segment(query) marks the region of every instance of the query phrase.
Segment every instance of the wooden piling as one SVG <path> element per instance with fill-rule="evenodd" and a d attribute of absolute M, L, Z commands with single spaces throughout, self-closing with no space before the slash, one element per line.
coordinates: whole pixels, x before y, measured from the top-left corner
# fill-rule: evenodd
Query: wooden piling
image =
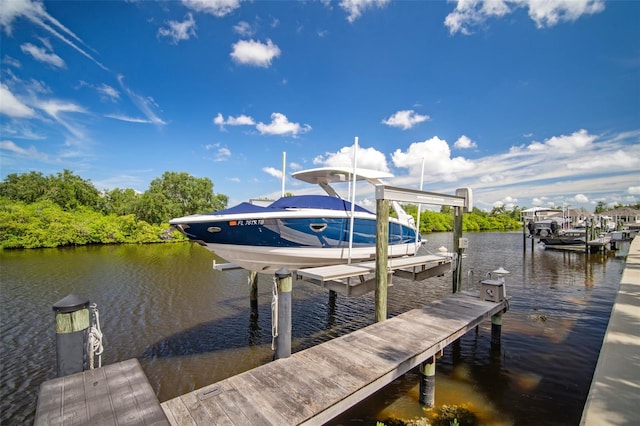
<path fill-rule="evenodd" d="M 452 293 L 456 293 L 461 290 L 462 270 L 462 254 L 463 250 L 460 246 L 460 240 L 462 236 L 463 219 L 462 208 L 458 207 L 454 207 L 454 223 L 453 227 L 454 251 L 457 255 L 455 269 L 453 273 Z"/>
<path fill-rule="evenodd" d="M 420 404 L 427 407 L 433 407 L 435 403 L 435 376 L 436 364 L 435 355 L 420 364 L 419 368 L 420 372 L 419 401 Z"/>
<path fill-rule="evenodd" d="M 292 291 L 292 275 L 289 270 L 282 268 L 275 272 L 278 293 L 277 304 L 278 302 L 277 316 L 277 335 L 275 338 L 275 350 L 274 359 L 288 358 L 291 354 L 291 338 L 292 326 L 291 319 L 292 305 L 291 301 Z M 272 318 L 273 322 L 276 318 Z"/>
<path fill-rule="evenodd" d="M 52 307 L 55 313 L 56 333 L 57 377 L 61 377 L 84 371 L 89 369 L 87 346 L 88 336 L 90 324 L 89 300 L 73 295 L 69 295 L 55 303 Z"/>
<path fill-rule="evenodd" d="M 250 273 L 248 277 L 248 281 L 250 289 L 250 305 L 252 314 L 257 315 L 258 311 L 258 273 L 254 271 L 250 271 Z"/>
<path fill-rule="evenodd" d="M 491 316 L 491 346 L 500 346 L 501 342 L 501 334 L 502 316 L 502 312 L 497 313 Z"/>
<path fill-rule="evenodd" d="M 380 322 L 385 320 L 387 316 L 387 298 L 388 276 L 387 266 L 388 260 L 388 230 L 389 208 L 389 200 L 377 199 L 376 222 L 376 269 L 375 274 L 376 278 L 375 297 L 375 321 Z"/>

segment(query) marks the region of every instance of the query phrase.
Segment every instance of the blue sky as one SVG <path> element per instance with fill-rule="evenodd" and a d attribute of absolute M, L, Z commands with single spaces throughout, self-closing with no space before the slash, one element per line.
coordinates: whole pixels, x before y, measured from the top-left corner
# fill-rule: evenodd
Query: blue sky
<path fill-rule="evenodd" d="M 237 0 L 129 1 L 61 1 L 1 0 L 0 176 L 37 170 L 48 176 L 68 168 L 100 189 L 131 188 L 141 191 L 167 170 L 212 179 L 215 192 L 230 196 L 230 205 L 256 197 L 277 197 L 281 190 L 282 156 L 286 151 L 286 175 L 299 169 L 351 164 L 355 136 L 359 139 L 358 164 L 362 167 L 388 171 L 397 176 L 388 183 L 418 189 L 424 161 L 424 190 L 453 194 L 458 187 L 472 187 L 475 206 L 489 211 L 495 205 L 592 207 L 599 202 L 628 204 L 640 201 L 640 2 L 587 0 L 541 1 L 526 0 L 460 1 L 241 1 Z M 312 188 L 287 178 L 285 190 L 300 194 Z M 359 187 L 360 203 L 375 206 L 374 194 Z"/>

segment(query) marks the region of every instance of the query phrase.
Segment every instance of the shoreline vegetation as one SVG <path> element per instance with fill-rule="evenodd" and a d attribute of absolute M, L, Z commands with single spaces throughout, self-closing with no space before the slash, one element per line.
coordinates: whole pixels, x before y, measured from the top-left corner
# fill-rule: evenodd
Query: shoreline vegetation
<path fill-rule="evenodd" d="M 207 178 L 197 178 L 183 172 L 166 172 L 159 178 L 154 179 L 144 194 L 131 189 L 116 189 L 99 192 L 91 182 L 66 169 L 55 175 L 45 176 L 39 172 L 8 175 L 0 184 L 0 249 L 11 249 L 51 248 L 97 244 L 127 244 L 181 242 L 189 240 L 167 223 L 172 218 L 198 213 L 221 210 L 227 207 L 228 195 L 213 193 L 213 182 Z M 522 230 L 519 207 L 509 210 L 499 207 L 487 212 L 474 208 L 472 212 L 463 214 L 463 232 Z M 453 209 L 444 207 L 438 212 L 424 209 L 421 214 L 420 233 L 444 232 L 453 230 Z M 404 209 L 416 219 L 418 206 L 408 205 Z"/>

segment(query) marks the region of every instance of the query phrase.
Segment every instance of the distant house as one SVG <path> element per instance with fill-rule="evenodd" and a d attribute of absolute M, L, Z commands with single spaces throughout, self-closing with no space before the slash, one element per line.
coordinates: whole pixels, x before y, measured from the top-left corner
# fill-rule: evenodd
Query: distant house
<path fill-rule="evenodd" d="M 552 220 L 558 223 L 564 227 L 573 227 L 583 225 L 585 220 L 593 214 L 583 209 L 573 209 L 569 208 L 565 209 L 558 209 L 534 207 L 528 209 L 522 210 L 522 218 L 525 224 L 531 221 L 535 223 Z"/>
<path fill-rule="evenodd" d="M 615 209 L 600 213 L 602 215 L 610 217 L 615 224 L 623 226 L 628 225 L 636 225 L 636 226 L 640 224 L 640 210 L 634 209 L 627 207 L 620 207 Z"/>

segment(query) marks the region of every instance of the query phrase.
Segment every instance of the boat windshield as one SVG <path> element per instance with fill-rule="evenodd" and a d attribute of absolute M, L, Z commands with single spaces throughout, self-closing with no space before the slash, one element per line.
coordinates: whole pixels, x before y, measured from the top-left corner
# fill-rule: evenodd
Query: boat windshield
<path fill-rule="evenodd" d="M 277 200 L 267 207 L 267 209 L 287 209 L 304 208 L 308 209 L 312 208 L 317 209 L 343 210 L 347 211 L 351 210 L 351 202 L 339 198 L 326 196 L 327 195 L 301 195 L 297 196 L 283 197 Z M 372 212 L 356 204 L 355 207 L 355 211 L 374 214 Z"/>
<path fill-rule="evenodd" d="M 266 207 L 244 202 L 224 210 L 208 213 L 210 215 L 242 214 L 251 213 L 257 213 L 279 211 L 284 211 L 292 209 L 324 209 L 344 211 L 351 211 L 351 203 L 345 200 L 339 198 L 322 195 L 302 195 L 298 196 L 283 197 L 277 200 Z M 373 213 L 356 204 L 354 210 L 358 212 Z"/>

